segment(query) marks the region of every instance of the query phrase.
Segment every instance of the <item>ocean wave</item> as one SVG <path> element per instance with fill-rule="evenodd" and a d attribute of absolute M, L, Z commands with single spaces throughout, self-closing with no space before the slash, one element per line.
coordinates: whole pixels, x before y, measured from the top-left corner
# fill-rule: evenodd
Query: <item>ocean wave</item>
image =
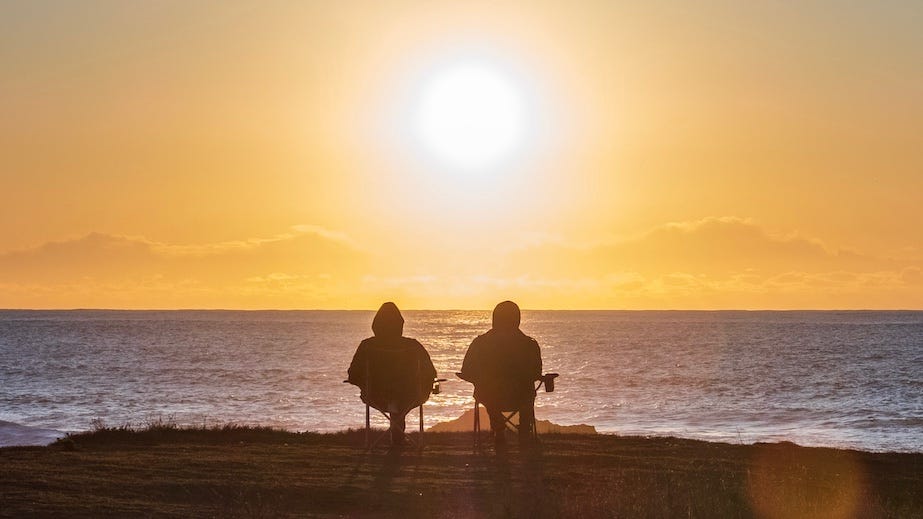
<path fill-rule="evenodd" d="M 57 430 L 26 426 L 12 422 L 0 420 L 0 447 L 19 446 L 26 446 L 47 445 L 64 436 L 65 433 Z"/>

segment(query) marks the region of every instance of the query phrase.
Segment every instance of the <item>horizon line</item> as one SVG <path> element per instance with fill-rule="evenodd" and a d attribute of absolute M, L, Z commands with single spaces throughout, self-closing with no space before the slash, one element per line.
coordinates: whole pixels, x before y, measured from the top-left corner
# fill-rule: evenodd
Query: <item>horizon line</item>
<path fill-rule="evenodd" d="M 522 311 L 590 312 L 781 312 L 923 312 L 922 308 L 792 308 L 788 309 L 732 308 L 700 309 L 676 308 L 647 308 L 637 309 L 615 308 L 521 308 Z M 17 311 L 53 311 L 70 312 L 87 311 L 138 312 L 180 312 L 184 311 L 219 312 L 375 312 L 376 308 L 260 308 L 254 309 L 236 308 L 79 308 L 0 308 L 0 312 Z M 401 311 L 491 311 L 491 308 L 401 308 Z"/>

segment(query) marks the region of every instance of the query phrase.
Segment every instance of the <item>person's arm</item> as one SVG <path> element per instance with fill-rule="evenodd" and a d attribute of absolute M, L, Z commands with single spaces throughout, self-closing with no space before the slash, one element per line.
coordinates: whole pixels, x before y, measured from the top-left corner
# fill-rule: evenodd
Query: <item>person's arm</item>
<path fill-rule="evenodd" d="M 430 384 L 436 377 L 436 370 L 429 355 L 427 350 L 417 340 L 416 344 L 418 349 L 418 356 L 420 364 L 420 374 L 421 380 L 428 381 Z"/>
<path fill-rule="evenodd" d="M 419 382 L 424 394 L 428 395 L 432 389 L 437 372 L 427 351 L 418 341 L 417 343 L 418 350 L 419 374 Z"/>
<path fill-rule="evenodd" d="M 473 383 L 478 379 L 481 369 L 481 365 L 480 344 L 477 337 L 471 344 L 466 352 L 463 362 L 461 372 L 463 379 Z"/>
<path fill-rule="evenodd" d="M 537 380 L 541 378 L 542 374 L 542 362 L 540 350 L 538 343 L 533 339 L 530 338 L 529 343 L 529 357 L 528 372 L 532 379 L 533 380 Z"/>
<path fill-rule="evenodd" d="M 365 342 L 363 341 L 358 347 L 354 355 L 348 370 L 348 382 L 361 388 L 365 386 L 366 381 L 367 351 Z"/>

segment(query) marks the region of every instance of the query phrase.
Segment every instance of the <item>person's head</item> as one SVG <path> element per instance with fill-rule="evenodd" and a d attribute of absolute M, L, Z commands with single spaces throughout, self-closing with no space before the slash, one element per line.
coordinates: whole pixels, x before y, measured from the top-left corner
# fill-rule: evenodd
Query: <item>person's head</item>
<path fill-rule="evenodd" d="M 513 301 L 503 301 L 497 305 L 493 311 L 492 320 L 492 328 L 503 331 L 508 330 L 515 330 L 519 328 L 521 317 L 520 309 Z"/>
<path fill-rule="evenodd" d="M 398 337 L 402 336 L 404 320 L 397 306 L 392 302 L 386 302 L 380 307 L 373 320 L 372 325 L 372 329 L 376 337 Z"/>

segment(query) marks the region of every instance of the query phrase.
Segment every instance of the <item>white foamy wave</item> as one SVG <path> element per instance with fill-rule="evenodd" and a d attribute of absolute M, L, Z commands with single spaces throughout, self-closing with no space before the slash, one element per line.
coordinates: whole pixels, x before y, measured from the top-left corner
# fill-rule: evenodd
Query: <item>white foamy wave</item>
<path fill-rule="evenodd" d="M 56 430 L 25 426 L 11 422 L 0 420 L 0 447 L 19 446 L 36 446 L 47 445 L 64 436 L 64 432 Z"/>

